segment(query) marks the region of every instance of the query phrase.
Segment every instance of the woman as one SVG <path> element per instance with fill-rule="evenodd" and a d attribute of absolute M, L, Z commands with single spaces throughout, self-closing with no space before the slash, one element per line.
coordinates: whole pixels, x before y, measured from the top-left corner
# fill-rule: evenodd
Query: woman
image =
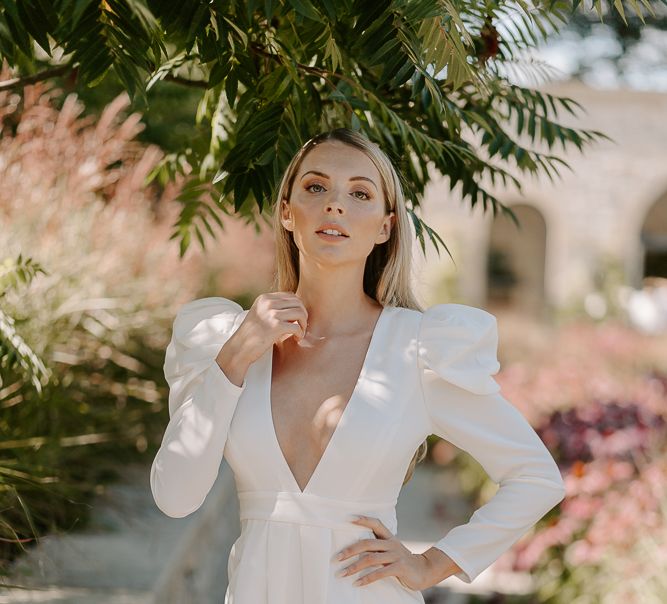
<path fill-rule="evenodd" d="M 214 484 L 223 454 L 234 473 L 240 506 L 241 532 L 230 553 L 225 604 L 394 604 L 424 601 L 421 591 L 453 574 L 469 584 L 564 497 L 564 484 L 554 459 L 520 412 L 502 396 L 493 375 L 498 372 L 496 317 L 480 308 L 452 303 L 439 304 L 422 311 L 409 289 L 412 237 L 399 178 L 389 159 L 373 142 L 345 128 L 315 136 L 302 147 L 284 173 L 274 215 L 278 266 L 276 291 L 260 295 L 248 310 L 224 297 L 201 298 L 183 305 L 176 316 L 164 366 L 169 392 L 170 420 L 151 470 L 151 489 L 157 505 L 167 516 L 183 517 L 197 510 Z M 425 453 L 425 438 L 433 432 L 474 456 L 500 488 L 494 497 L 475 512 L 466 524 L 454 528 L 422 554 L 412 554 L 397 538 L 395 505 L 401 488 Z"/>

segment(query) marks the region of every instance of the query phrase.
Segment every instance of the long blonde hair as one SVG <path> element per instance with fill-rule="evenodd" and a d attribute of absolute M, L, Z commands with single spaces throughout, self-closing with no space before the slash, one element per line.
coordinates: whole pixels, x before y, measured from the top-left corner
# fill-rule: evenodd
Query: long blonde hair
<path fill-rule="evenodd" d="M 281 224 L 281 202 L 290 200 L 294 180 L 304 158 L 317 144 L 329 140 L 338 140 L 364 152 L 379 170 L 385 201 L 385 215 L 394 210 L 395 221 L 388 240 L 375 246 L 367 258 L 362 285 L 366 294 L 381 304 L 423 310 L 410 288 L 410 273 L 412 265 L 412 248 L 413 240 L 410 228 L 410 220 L 405 203 L 405 199 L 398 172 L 387 155 L 374 143 L 359 133 L 346 128 L 339 128 L 320 133 L 305 143 L 292 159 L 285 171 L 280 184 L 273 214 L 273 225 L 276 238 L 276 271 L 273 290 L 295 292 L 298 285 L 299 250 L 294 242 L 292 233 Z M 412 477 L 416 464 L 423 460 L 427 452 L 427 439 L 419 445 L 411 461 L 403 482 L 404 486 Z"/>

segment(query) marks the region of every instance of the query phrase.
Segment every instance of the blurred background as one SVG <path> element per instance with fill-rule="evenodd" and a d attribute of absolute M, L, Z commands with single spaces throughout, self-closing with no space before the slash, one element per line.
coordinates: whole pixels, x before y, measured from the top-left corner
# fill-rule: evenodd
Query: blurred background
<path fill-rule="evenodd" d="M 219 480 L 203 507 L 187 519 L 168 519 L 156 509 L 148 489 L 148 472 L 169 417 L 162 365 L 174 315 L 183 302 L 213 294 L 233 298 L 247 309 L 259 294 L 270 290 L 273 277 L 273 240 L 270 225 L 230 213 L 223 217 L 224 228 L 202 248 L 192 245 L 182 258 L 176 238 L 185 178 L 152 178 L 166 159 L 202 138 L 195 121 L 202 91 L 166 81 L 149 93 L 149 109 L 135 112 L 120 80 L 110 75 L 93 88 L 78 87 L 65 77 L 0 91 L 0 328 L 5 362 L 10 351 L 31 367 L 24 382 L 0 382 L 0 470 L 2 602 L 220 602 L 225 589 L 227 553 L 239 530 L 233 482 L 224 461 Z M 603 131 L 608 137 L 583 151 L 562 148 L 558 154 L 570 165 L 557 176 L 516 174 L 523 190 L 488 180 L 483 186 L 514 211 L 520 223 L 463 202 L 462 192 L 434 169 L 424 194 L 421 217 L 442 236 L 453 257 L 415 243 L 414 287 L 424 304 L 459 302 L 485 308 L 497 316 L 500 332 L 498 381 L 505 396 L 526 416 L 557 460 L 567 486 L 567 498 L 470 586 L 453 577 L 423 593 L 428 603 L 667 603 L 667 249 L 667 17 L 663 10 L 644 25 L 609 13 L 604 25 L 583 14 L 524 57 L 545 71 L 542 81 L 528 82 L 522 72 L 506 72 L 509 80 L 579 102 L 585 113 L 562 116 L 561 125 Z M 399 498 L 399 536 L 415 551 L 423 551 L 495 493 L 495 488 L 475 461 L 445 441 L 432 437 L 428 454 Z M 0 82 L 16 76 L 4 60 Z M 462 134 L 474 146 L 480 142 L 471 130 Z"/>

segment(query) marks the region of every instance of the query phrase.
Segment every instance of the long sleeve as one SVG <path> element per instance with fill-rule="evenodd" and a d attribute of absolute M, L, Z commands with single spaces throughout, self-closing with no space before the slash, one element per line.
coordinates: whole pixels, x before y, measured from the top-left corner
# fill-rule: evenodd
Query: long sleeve
<path fill-rule="evenodd" d="M 151 466 L 150 483 L 153 497 L 159 509 L 170 517 L 179 518 L 189 515 L 202 505 L 218 474 L 231 421 L 237 403 L 246 385 L 245 378 L 241 386 L 232 383 L 215 360 L 219 351 L 241 323 L 243 308 L 234 301 L 220 297 L 207 297 L 188 302 L 180 308 L 174 321 L 171 339 L 166 350 L 164 365 L 164 374 L 169 387 L 168 405 L 170 418 L 159 449 Z"/>
<path fill-rule="evenodd" d="M 555 460 L 532 427 L 518 409 L 502 396 L 499 385 L 493 377 L 501 368 L 497 358 L 498 335 L 496 317 L 483 309 L 461 304 L 447 303 L 433 306 L 423 312 L 419 329 L 419 343 L 418 356 L 424 403 L 431 423 L 432 432 L 470 454 L 499 487 L 491 499 L 474 511 L 467 523 L 455 527 L 433 545 L 453 559 L 463 571 L 454 575 L 469 584 L 506 551 L 565 496 L 564 482 Z"/>

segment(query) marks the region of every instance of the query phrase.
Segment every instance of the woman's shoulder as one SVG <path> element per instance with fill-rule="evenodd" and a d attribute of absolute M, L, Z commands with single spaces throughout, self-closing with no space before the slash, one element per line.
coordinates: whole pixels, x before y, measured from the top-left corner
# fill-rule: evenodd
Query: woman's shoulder
<path fill-rule="evenodd" d="M 457 325 L 467 327 L 473 331 L 486 330 L 497 326 L 496 317 L 491 312 L 475 306 L 458 303 L 441 303 L 433 305 L 422 310 L 400 306 L 394 307 L 399 318 L 410 319 L 417 322 L 422 332 L 434 329 L 451 328 Z"/>
<path fill-rule="evenodd" d="M 211 296 L 191 300 L 181 305 L 177 311 L 177 315 L 200 314 L 209 314 L 219 312 L 239 312 L 244 310 L 242 306 L 232 299 L 218 296 Z"/>
<path fill-rule="evenodd" d="M 470 305 L 455 303 L 443 303 L 434 305 L 421 312 L 418 334 L 418 353 L 425 367 L 434 371 L 443 378 L 461 387 L 480 394 L 498 391 L 498 384 L 491 378 L 501 369 L 497 358 L 498 340 L 497 318 L 489 311 Z"/>
<path fill-rule="evenodd" d="M 439 303 L 431 306 L 422 311 L 422 325 L 431 326 L 448 325 L 452 326 L 457 325 L 464 325 L 471 328 L 486 329 L 496 325 L 496 317 L 490 312 L 484 309 L 470 305 L 458 303 Z"/>
<path fill-rule="evenodd" d="M 173 337 L 184 344 L 193 345 L 202 344 L 212 336 L 232 331 L 238 324 L 240 319 L 247 311 L 238 303 L 228 298 L 216 296 L 195 299 L 185 303 L 179 307 L 173 325 Z"/>

